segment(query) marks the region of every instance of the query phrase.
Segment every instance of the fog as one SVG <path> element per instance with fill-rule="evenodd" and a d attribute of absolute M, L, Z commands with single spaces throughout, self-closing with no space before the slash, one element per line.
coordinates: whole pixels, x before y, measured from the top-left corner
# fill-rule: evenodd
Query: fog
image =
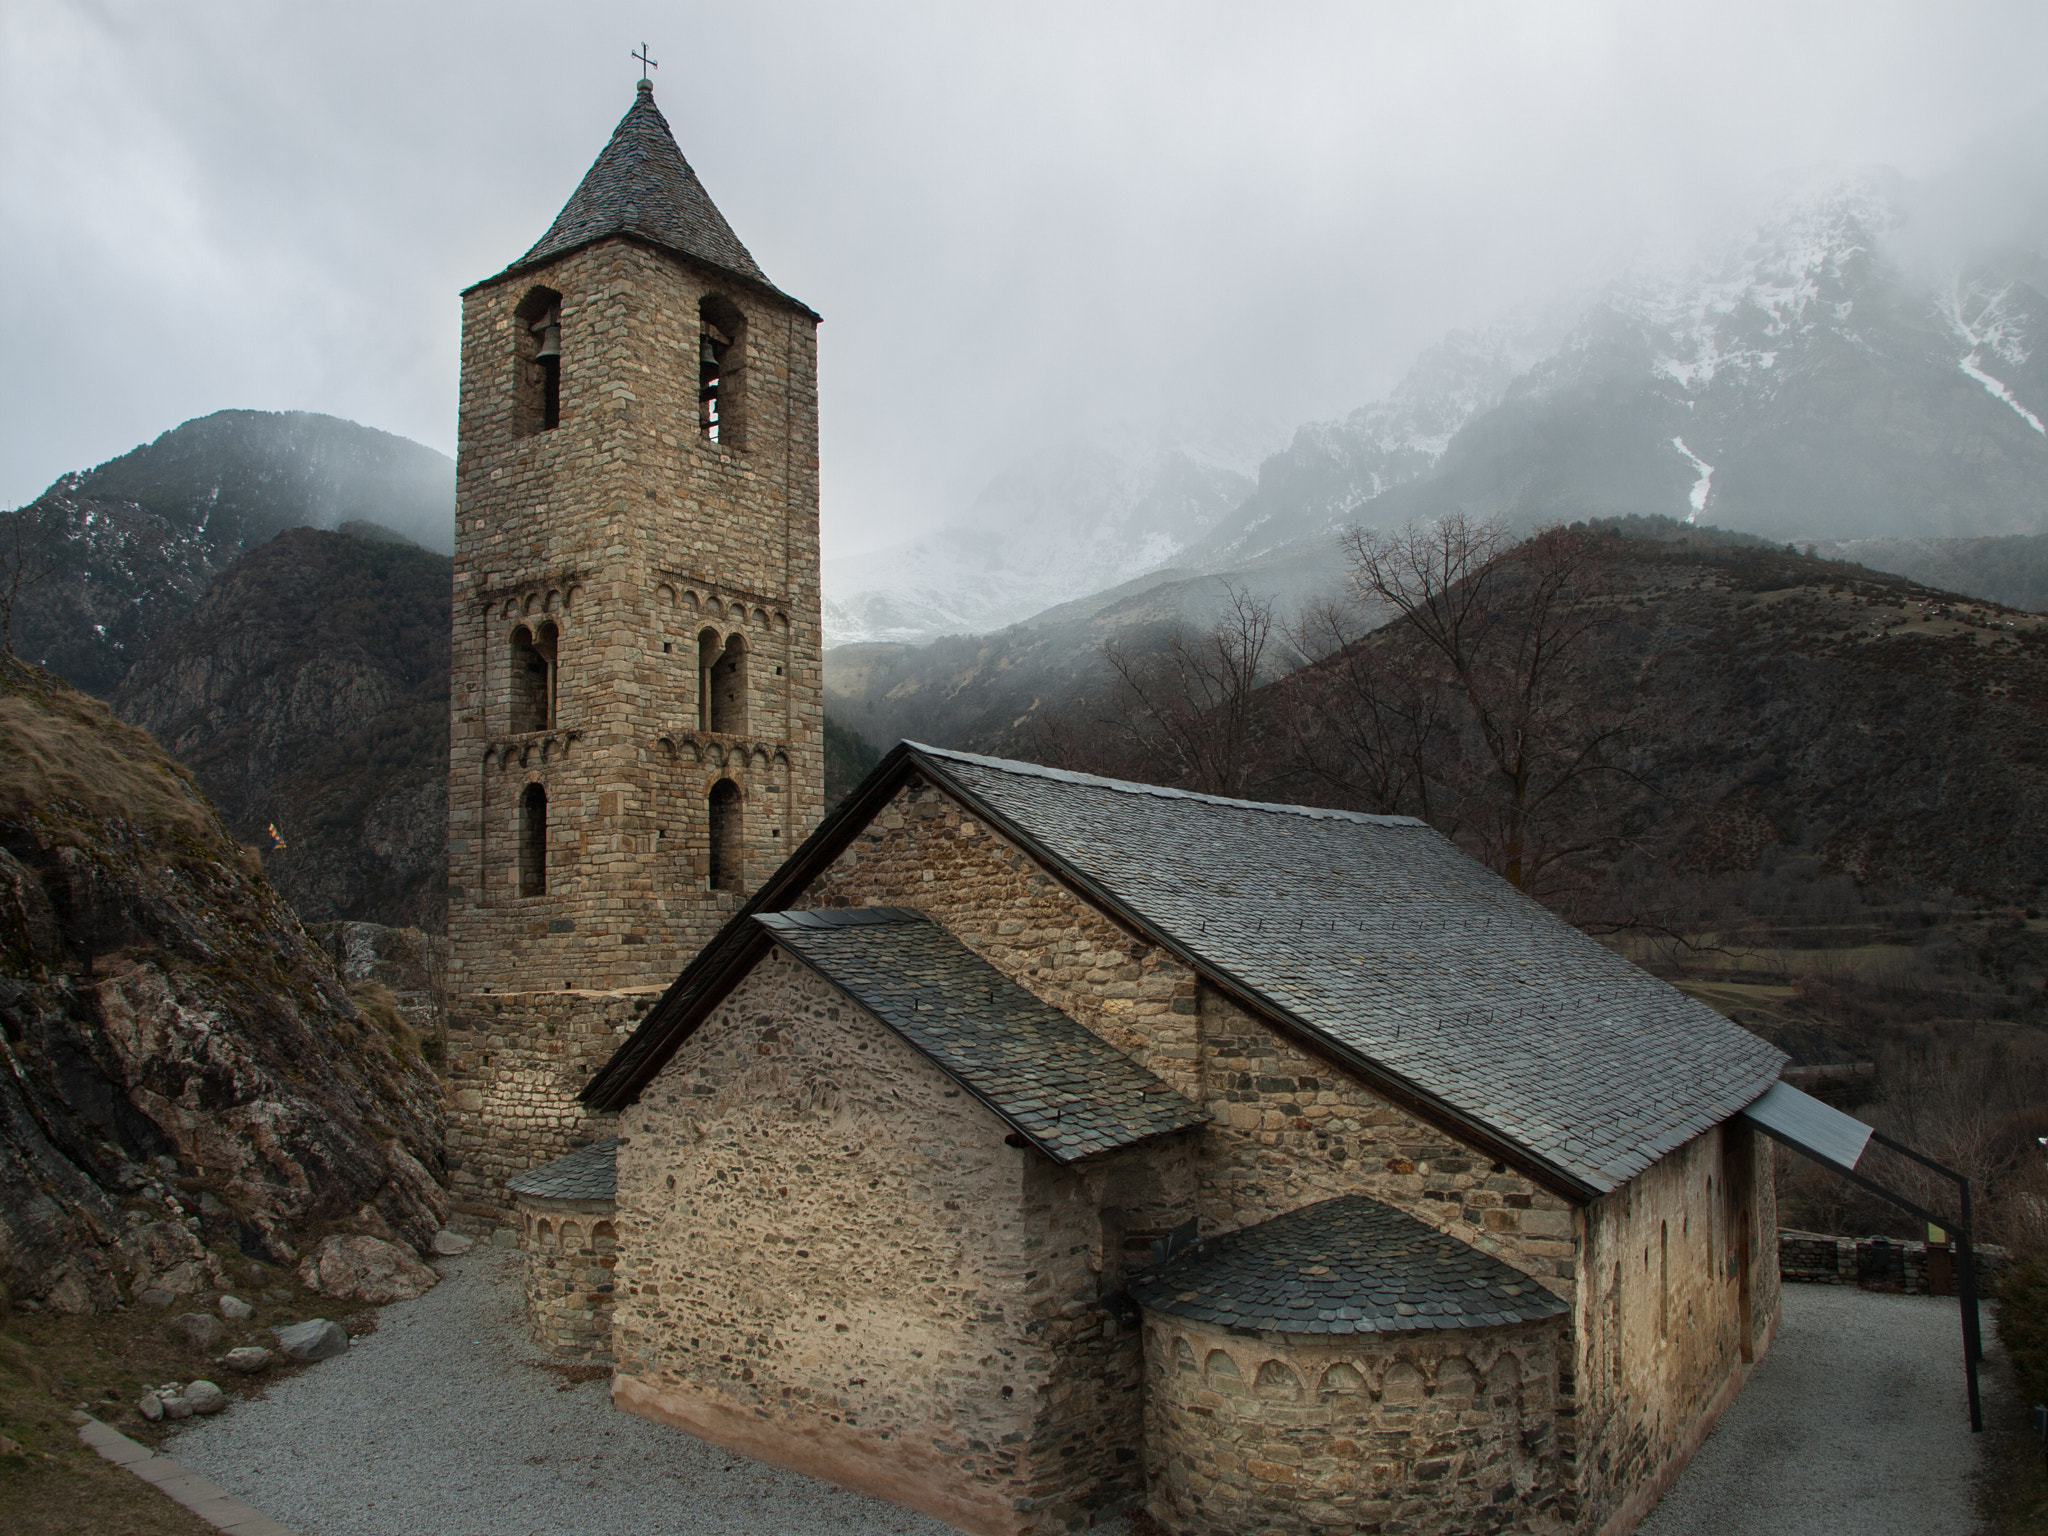
<path fill-rule="evenodd" d="M 501 269 L 542 233 L 633 98 L 635 44 L 650 46 L 657 99 L 713 197 L 774 282 L 820 311 L 826 547 L 837 554 L 886 544 L 957 513 L 994 469 L 1035 443 L 1105 422 L 1239 421 L 1275 434 L 1373 399 L 1441 333 L 1731 225 L 1773 188 L 1819 164 L 1890 164 L 1924 189 L 1923 256 L 2040 228 L 2048 7 L 2026 4 L 1664 5 L 962 4 L 189 4 L 9 2 L 0 12 L 0 236 L 9 288 L 0 507 L 196 415 L 229 406 L 328 411 L 454 451 L 459 288 Z"/>

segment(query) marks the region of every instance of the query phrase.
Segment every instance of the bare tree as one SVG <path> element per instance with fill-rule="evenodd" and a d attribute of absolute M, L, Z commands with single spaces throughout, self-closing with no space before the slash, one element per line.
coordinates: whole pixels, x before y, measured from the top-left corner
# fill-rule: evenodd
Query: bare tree
<path fill-rule="evenodd" d="M 1437 757 L 1446 767 L 1471 769 L 1467 784 L 1457 787 L 1459 834 L 1513 885 L 1534 890 L 1550 866 L 1613 841 L 1614 828 L 1599 804 L 1604 782 L 1630 780 L 1626 754 L 1635 716 L 1598 674 L 1594 638 L 1611 621 L 1612 541 L 1582 529 L 1550 526 L 1517 543 L 1503 528 L 1455 514 L 1389 535 L 1353 528 L 1344 539 L 1359 600 L 1392 612 L 1393 637 L 1411 643 L 1436 673 L 1441 690 L 1433 698 L 1451 712 L 1464 751 Z M 1398 724 L 1429 692 L 1398 668 L 1394 688 L 1354 668 L 1354 677 Z"/>
<path fill-rule="evenodd" d="M 1196 635 L 1177 629 L 1158 650 L 1135 651 L 1115 641 L 1105 642 L 1102 653 L 1119 680 L 1107 720 L 1159 777 L 1180 786 L 1224 796 L 1242 796 L 1253 778 L 1257 698 L 1275 626 L 1272 601 L 1225 583 L 1230 607 L 1206 632 Z"/>
<path fill-rule="evenodd" d="M 34 507 L 26 507 L 0 515 L 6 527 L 0 533 L 0 645 L 10 657 L 15 654 L 12 625 L 24 596 L 57 570 L 58 544 L 65 527 L 61 521 Z"/>
<path fill-rule="evenodd" d="M 1290 645 L 1311 663 L 1280 683 L 1271 717 L 1276 742 L 1284 742 L 1291 772 L 1309 780 L 1321 794 L 1346 805 L 1381 814 L 1414 814 L 1455 836 L 1454 797 L 1443 793 L 1448 759 L 1461 749 L 1439 668 L 1422 663 L 1414 643 L 1366 644 L 1364 639 L 1383 615 L 1346 599 L 1331 599 L 1308 606 L 1285 631 Z"/>

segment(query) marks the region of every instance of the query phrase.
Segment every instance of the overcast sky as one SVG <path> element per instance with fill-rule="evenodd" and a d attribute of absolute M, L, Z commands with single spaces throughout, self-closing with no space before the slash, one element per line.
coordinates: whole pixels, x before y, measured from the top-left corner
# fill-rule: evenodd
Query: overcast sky
<path fill-rule="evenodd" d="M 518 256 L 546 227 L 631 101 L 641 39 L 658 61 L 656 97 L 710 192 L 773 281 L 820 311 L 827 551 L 871 548 L 957 513 L 991 472 L 1035 442 L 1099 421 L 1306 420 L 1340 415 L 1383 392 L 1430 340 L 1732 217 L 1774 179 L 1820 162 L 1885 163 L 1920 178 L 1971 165 L 1977 217 L 2038 196 L 2048 89 L 2048 6 L 2034 4 L 1310 4 L 630 3 L 168 4 L 161 0 L 0 0 L 0 247 L 8 303 L 0 361 L 0 507 L 202 413 L 226 407 L 319 409 L 454 451 L 458 290 Z"/>

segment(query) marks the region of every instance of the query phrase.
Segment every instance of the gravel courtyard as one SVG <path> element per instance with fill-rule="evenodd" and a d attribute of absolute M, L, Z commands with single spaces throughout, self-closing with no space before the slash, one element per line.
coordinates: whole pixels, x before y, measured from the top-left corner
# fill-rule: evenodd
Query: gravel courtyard
<path fill-rule="evenodd" d="M 269 1396 L 179 1432 L 164 1451 L 303 1536 L 495 1536 L 632 1532 L 637 1536 L 880 1536 L 884 1533 L 950 1536 L 950 1527 L 881 1502 L 723 1452 L 667 1428 L 611 1409 L 605 1380 L 568 1385 L 523 1338 L 517 1254 L 485 1249 L 441 1265 L 448 1279 L 421 1298 L 382 1309 L 379 1329 L 344 1355 L 271 1387 Z"/>
<path fill-rule="evenodd" d="M 1638 1529 L 1641 1536 L 1916 1536 L 1961 1536 L 1976 1529 L 1976 1480 L 1987 1435 L 1972 1435 L 1968 1426 L 1958 1306 L 1955 1300 L 1867 1293 L 1843 1286 L 1784 1285 L 1781 1329 L 1772 1349 L 1672 1490 Z M 1989 1307 L 1983 1316 L 1987 1355 L 1983 1381 L 1986 1424 L 1996 1426 L 2009 1419 Z"/>
<path fill-rule="evenodd" d="M 638 1536 L 882 1536 L 948 1536 L 949 1526 L 734 1455 L 610 1408 L 605 1381 L 569 1384 L 523 1339 L 517 1254 L 481 1250 L 441 1266 L 448 1279 L 420 1299 L 382 1309 L 379 1329 L 345 1355 L 271 1387 L 268 1397 L 181 1430 L 164 1451 L 304 1536 L 413 1536 L 424 1529 L 456 1536 L 633 1531 Z M 1870 1294 L 1844 1288 L 1786 1285 L 1782 1330 L 1771 1352 L 1673 1490 L 1640 1528 L 1642 1536 L 1917 1536 L 1971 1531 L 1981 1443 L 1966 1427 L 1956 1306 L 1952 1301 Z M 2001 1421 L 2000 1371 L 1986 1372 L 1987 1421 Z M 1120 1521 L 1103 1536 L 1128 1536 Z"/>

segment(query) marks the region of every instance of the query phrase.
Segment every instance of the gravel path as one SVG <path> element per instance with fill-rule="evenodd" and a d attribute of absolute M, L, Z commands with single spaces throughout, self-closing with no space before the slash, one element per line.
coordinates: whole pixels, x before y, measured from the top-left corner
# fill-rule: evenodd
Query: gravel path
<path fill-rule="evenodd" d="M 1845 1287 L 1787 1284 L 1783 1289 L 1782 1323 L 1774 1346 L 1679 1480 L 1639 1529 L 1639 1536 L 1924 1536 L 1976 1531 L 1976 1480 L 1987 1435 L 1972 1435 L 1968 1427 L 1958 1307 L 1954 1300 L 1867 1293 Z M 1989 1307 L 1984 1318 L 1987 1357 L 1983 1380 L 1986 1423 L 1996 1425 L 2009 1418 Z"/>
<path fill-rule="evenodd" d="M 422 1298 L 382 1309 L 379 1330 L 341 1357 L 271 1386 L 268 1397 L 181 1430 L 164 1451 L 304 1536 L 508 1536 L 512 1533 L 636 1532 L 636 1536 L 882 1536 L 947 1536 L 949 1526 L 743 1457 L 611 1408 L 605 1380 L 568 1385 L 523 1338 L 517 1254 L 484 1249 L 441 1266 L 448 1279 Z M 1640 1528 L 1641 1536 L 1917 1536 L 1971 1531 L 1981 1440 L 1967 1431 L 1954 1302 L 1872 1294 L 1845 1288 L 1786 1285 L 1781 1333 L 1768 1356 L 1671 1492 Z M 1999 1370 L 1985 1374 L 1987 1421 L 2003 1419 Z M 1128 1536 L 1120 1521 L 1101 1536 Z"/>
<path fill-rule="evenodd" d="M 520 1319 L 519 1257 L 481 1249 L 441 1267 L 448 1278 L 422 1298 L 381 1309 L 379 1332 L 357 1341 L 349 1353 L 271 1386 L 268 1397 L 180 1431 L 165 1451 L 303 1536 L 387 1536 L 631 1532 L 638 1536 L 878 1536 L 882 1533 L 948 1536 L 950 1526 L 717 1448 L 610 1407 L 606 1380 L 568 1385 L 525 1340 Z"/>

